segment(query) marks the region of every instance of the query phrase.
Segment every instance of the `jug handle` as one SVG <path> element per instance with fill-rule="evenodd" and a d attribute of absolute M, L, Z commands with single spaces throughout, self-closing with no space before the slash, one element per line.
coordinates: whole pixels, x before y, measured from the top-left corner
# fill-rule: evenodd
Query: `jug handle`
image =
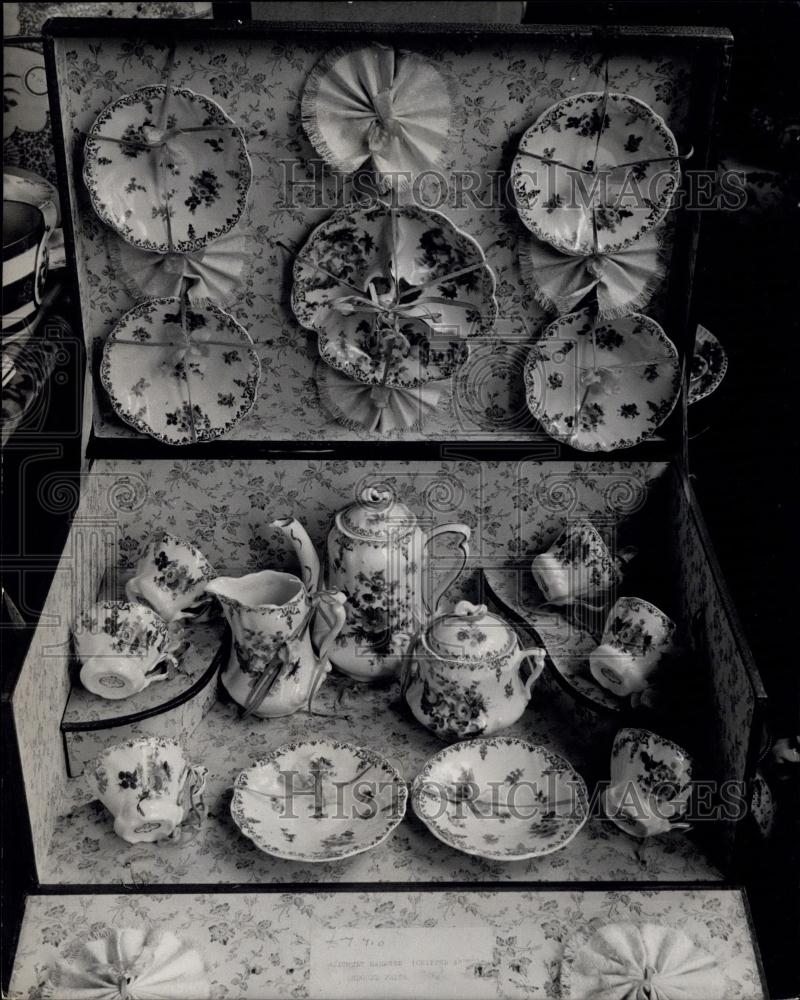
<path fill-rule="evenodd" d="M 460 564 L 453 572 L 449 573 L 443 582 L 439 584 L 432 595 L 428 596 L 429 575 L 425 574 L 423 581 L 423 604 L 429 615 L 435 615 L 442 598 L 451 585 L 461 576 L 469 557 L 469 542 L 471 535 L 471 530 L 468 526 L 458 523 L 447 523 L 435 527 L 426 534 L 422 549 L 426 549 L 433 539 L 443 534 L 452 533 L 460 535 L 459 549 L 463 557 Z"/>
<path fill-rule="evenodd" d="M 528 679 L 523 681 L 526 697 L 530 699 L 533 686 L 540 676 L 544 668 L 546 655 L 544 649 L 540 647 L 532 647 L 530 648 L 521 650 L 517 655 L 518 659 L 518 667 L 521 677 L 523 666 L 527 664 L 529 671 Z M 531 660 L 535 661 L 533 664 Z"/>

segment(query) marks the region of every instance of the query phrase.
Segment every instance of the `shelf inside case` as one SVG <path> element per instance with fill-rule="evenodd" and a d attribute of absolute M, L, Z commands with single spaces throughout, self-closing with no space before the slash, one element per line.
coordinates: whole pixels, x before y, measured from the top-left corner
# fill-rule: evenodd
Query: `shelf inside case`
<path fill-rule="evenodd" d="M 400 699 L 397 682 L 381 687 L 367 686 L 333 675 L 322 688 L 311 716 L 305 710 L 281 719 L 241 721 L 237 705 L 219 699 L 184 744 L 188 760 L 208 766 L 206 797 L 208 813 L 198 834 L 175 845 L 127 844 L 114 834 L 110 814 L 92 798 L 83 778 L 71 779 L 41 876 L 43 884 L 183 884 L 403 882 L 668 881 L 673 882 L 719 880 L 723 876 L 689 835 L 678 831 L 642 844 L 605 819 L 596 802 L 588 823 L 564 849 L 533 860 L 507 863 L 471 857 L 439 842 L 408 809 L 405 819 L 385 843 L 363 854 L 339 862 L 310 864 L 283 860 L 262 853 L 235 826 L 229 812 L 232 784 L 238 773 L 279 745 L 300 740 L 321 739 L 350 742 L 380 751 L 410 783 L 427 761 L 445 745 L 417 723 Z M 520 721 L 503 733 L 542 745 L 567 758 L 592 787 L 594 779 L 606 777 L 612 732 L 576 716 L 571 698 L 556 687 L 540 682 L 534 689 L 532 703 Z"/>

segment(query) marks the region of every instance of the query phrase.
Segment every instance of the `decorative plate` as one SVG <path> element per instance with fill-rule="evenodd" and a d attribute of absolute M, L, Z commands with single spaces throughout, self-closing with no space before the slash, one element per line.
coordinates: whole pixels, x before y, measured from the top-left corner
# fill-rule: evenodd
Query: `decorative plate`
<path fill-rule="evenodd" d="M 477 242 L 454 226 L 444 214 L 415 206 L 392 207 L 379 202 L 364 208 L 343 207 L 315 229 L 295 260 L 292 307 L 301 326 L 317 332 L 321 359 L 358 381 L 403 389 L 449 377 L 468 356 L 467 338 L 488 334 L 496 320 L 495 279 Z"/>
<path fill-rule="evenodd" d="M 144 301 L 125 314 L 106 340 L 100 370 L 101 381 L 117 414 L 135 429 L 168 444 L 187 444 L 212 440 L 228 432 L 253 406 L 262 369 L 251 338 L 235 319 L 210 302 L 186 305 L 183 325 L 181 298 L 165 297 Z"/>
<path fill-rule="evenodd" d="M 406 811 L 407 790 L 400 773 L 378 752 L 345 743 L 320 740 L 288 744 L 274 750 L 259 762 L 239 774 L 234 785 L 231 814 L 239 829 L 262 851 L 283 859 L 307 862 L 335 861 L 362 853 L 382 843 L 402 820 Z"/>
<path fill-rule="evenodd" d="M 163 84 L 142 88 L 115 101 L 99 115 L 89 133 L 85 148 L 84 180 L 96 213 L 108 225 L 134 246 L 161 253 L 196 251 L 228 231 L 237 223 L 245 207 L 252 171 L 243 133 L 214 101 L 186 89 L 167 89 Z"/>
<path fill-rule="evenodd" d="M 728 366 L 728 356 L 718 339 L 706 328 L 698 324 L 696 331 L 694 354 L 691 362 L 688 401 L 690 405 L 704 399 L 717 389 L 726 374 Z"/>
<path fill-rule="evenodd" d="M 627 247 L 659 223 L 667 211 L 680 181 L 677 141 L 663 119 L 643 101 L 622 93 L 589 92 L 566 98 L 547 109 L 523 136 L 510 173 L 519 216 L 531 231 L 566 254 L 612 253 Z"/>
<path fill-rule="evenodd" d="M 582 451 L 607 451 L 631 447 L 651 437 L 672 412 L 681 388 L 681 373 L 677 350 L 654 320 L 637 313 L 600 323 L 588 308 L 559 318 L 546 328 L 541 339 L 530 350 L 524 374 L 528 406 L 547 434 Z"/>
<path fill-rule="evenodd" d="M 585 782 L 566 760 L 544 748 L 519 739 L 500 736 L 461 742 L 447 748 L 430 759 L 412 784 L 411 799 L 415 813 L 439 840 L 462 852 L 494 860 L 515 861 L 538 857 L 562 849 L 579 831 L 588 819 L 588 796 Z"/>

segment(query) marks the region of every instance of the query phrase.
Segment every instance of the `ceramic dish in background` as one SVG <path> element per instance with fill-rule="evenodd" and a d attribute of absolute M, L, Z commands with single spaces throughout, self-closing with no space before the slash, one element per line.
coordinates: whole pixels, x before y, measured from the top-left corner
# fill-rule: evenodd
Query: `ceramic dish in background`
<path fill-rule="evenodd" d="M 381 844 L 404 818 L 406 808 L 407 789 L 400 773 L 379 753 L 347 743 L 320 740 L 294 743 L 279 747 L 238 775 L 234 785 L 231 814 L 236 825 L 260 850 L 282 859 L 305 862 L 337 861 L 362 853 Z"/>
<path fill-rule="evenodd" d="M 654 319 L 635 313 L 618 319 L 598 322 L 588 308 L 564 316 L 551 323 L 530 350 L 524 373 L 527 401 L 532 414 L 550 436 L 581 451 L 609 451 L 631 447 L 652 437 L 673 410 L 681 389 L 681 372 L 677 350 Z"/>
<path fill-rule="evenodd" d="M 543 856 L 565 847 L 586 823 L 589 814 L 587 789 L 583 780 L 568 761 L 546 749 L 516 738 L 497 736 L 455 743 L 430 759 L 412 784 L 411 797 L 414 812 L 438 839 L 459 851 L 493 860 L 512 862 Z"/>
<path fill-rule="evenodd" d="M 115 411 L 130 426 L 168 444 L 187 444 L 212 440 L 228 432 L 253 406 L 260 377 L 260 363 L 250 336 L 233 318 L 211 302 L 187 305 L 185 315 L 186 338 L 181 316 L 182 300 L 174 296 L 144 301 L 125 314 L 106 339 L 100 370 L 100 378 Z"/>
<path fill-rule="evenodd" d="M 367 207 L 340 209 L 314 230 L 295 258 L 292 306 L 300 326 L 317 332 L 320 355 L 326 363 L 357 381 L 406 388 L 450 377 L 468 356 L 468 338 L 486 335 L 496 321 L 495 278 L 477 241 L 455 227 L 444 214 L 417 206 L 393 207 L 378 201 Z"/>
<path fill-rule="evenodd" d="M 523 223 L 537 236 L 567 254 L 611 253 L 628 247 L 660 222 L 668 210 L 681 179 L 676 139 L 662 118 L 640 99 L 621 93 L 589 92 L 566 98 L 549 107 L 523 135 L 510 175 L 518 212 Z"/>
<path fill-rule="evenodd" d="M 136 247 L 161 253 L 195 251 L 227 232 L 237 223 L 245 208 L 252 170 L 243 133 L 214 101 L 186 89 L 167 89 L 163 84 L 144 87 L 126 95 L 106 107 L 91 127 L 85 146 L 84 179 L 93 206 L 99 218 Z"/>
<path fill-rule="evenodd" d="M 689 405 L 698 402 L 711 394 L 718 388 L 725 376 L 728 368 L 728 356 L 718 339 L 706 328 L 698 324 L 696 331 L 694 352 L 690 369 L 690 377 L 688 399 Z"/>

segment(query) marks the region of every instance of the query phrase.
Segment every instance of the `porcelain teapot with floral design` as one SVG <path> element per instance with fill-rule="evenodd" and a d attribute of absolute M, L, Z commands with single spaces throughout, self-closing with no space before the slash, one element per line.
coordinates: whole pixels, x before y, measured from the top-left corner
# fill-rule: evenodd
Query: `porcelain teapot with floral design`
<path fill-rule="evenodd" d="M 443 739 L 453 740 L 488 735 L 509 727 L 521 717 L 529 702 L 533 686 L 543 670 L 545 659 L 545 649 L 535 647 L 522 649 L 515 631 L 499 617 L 488 612 L 486 606 L 463 601 L 458 603 L 453 611 L 434 620 L 428 629 L 417 634 L 408 648 L 401 678 L 402 693 L 416 719 Z"/>
<path fill-rule="evenodd" d="M 327 539 L 325 561 L 326 587 L 346 594 L 346 624 L 330 648 L 330 660 L 339 670 L 357 680 L 370 680 L 396 675 L 410 639 L 435 612 L 441 596 L 460 575 L 468 559 L 469 526 L 451 522 L 425 530 L 416 515 L 386 487 L 366 487 L 356 501 L 337 513 Z M 458 563 L 433 581 L 427 546 L 436 538 L 449 533 L 458 537 Z M 319 567 L 319 560 L 305 529 L 294 519 L 273 522 L 291 538 L 302 565 Z M 318 619 L 313 634 L 317 643 L 324 627 Z"/>

